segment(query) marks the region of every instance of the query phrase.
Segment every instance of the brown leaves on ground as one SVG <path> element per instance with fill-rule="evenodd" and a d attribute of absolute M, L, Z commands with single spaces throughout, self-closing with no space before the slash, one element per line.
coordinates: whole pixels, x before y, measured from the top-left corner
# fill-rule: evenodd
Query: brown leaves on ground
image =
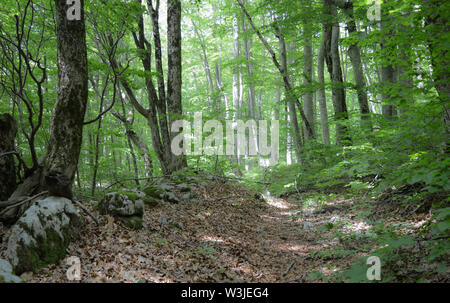
<path fill-rule="evenodd" d="M 356 242 L 340 243 L 330 230 L 318 227 L 327 225 L 333 217 L 352 222 L 351 229 L 341 225 L 342 231 L 351 232 L 352 228 L 363 232 L 368 228 L 362 220 L 358 221 L 353 214 L 349 214 L 349 208 L 353 203 L 352 199 L 337 201 L 330 212 L 305 216 L 301 215 L 299 204 L 290 204 L 282 199 L 261 200 L 248 190 L 233 183 L 214 182 L 205 187 L 195 189 L 198 199 L 194 202 L 185 202 L 178 204 L 163 203 L 154 208 L 146 208 L 143 229 L 136 231 L 129 229 L 111 217 L 101 216 L 94 212 L 100 219 L 101 227 L 97 229 L 90 218 L 85 218 L 88 222 L 79 239 L 72 241 L 67 251 L 67 257 L 76 256 L 80 258 L 81 266 L 82 282 L 302 282 L 308 282 L 311 271 L 318 271 L 327 276 L 339 268 L 347 267 L 359 256 L 356 254 L 338 254 L 343 249 L 354 249 L 354 245 L 364 245 Z M 45 267 L 27 279 L 33 282 L 68 282 L 66 272 L 69 267 L 64 259 L 57 264 Z M 304 228 L 305 221 L 313 227 Z M 329 249 L 330 255 L 322 254 Z M 322 250 L 320 256 L 316 253 Z"/>

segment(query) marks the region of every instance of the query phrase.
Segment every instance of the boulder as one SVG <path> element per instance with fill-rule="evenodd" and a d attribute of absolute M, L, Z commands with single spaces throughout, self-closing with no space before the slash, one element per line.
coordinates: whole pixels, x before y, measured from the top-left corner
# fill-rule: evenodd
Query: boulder
<path fill-rule="evenodd" d="M 177 203 L 176 204 L 180 202 L 180 201 L 177 197 L 173 192 L 169 192 L 169 191 L 165 193 L 164 192 L 162 199 L 163 197 L 163 200 L 173 203 Z"/>
<path fill-rule="evenodd" d="M 165 191 L 165 190 L 155 185 L 152 185 L 148 186 L 143 190 L 146 195 L 150 197 L 157 198 L 161 198 Z"/>
<path fill-rule="evenodd" d="M 102 215 L 108 214 L 119 217 L 126 216 L 142 216 L 144 212 L 144 204 L 142 199 L 134 193 L 121 191 L 106 194 L 99 204 L 99 210 Z"/>
<path fill-rule="evenodd" d="M 4 259 L 0 259 L 0 283 L 19 283 L 23 281 L 17 276 L 12 273 L 13 269 L 10 263 Z"/>
<path fill-rule="evenodd" d="M 70 200 L 62 197 L 57 197 L 51 196 L 41 200 L 38 200 L 21 216 L 17 222 L 11 229 L 6 252 L 6 256 L 13 268 L 13 272 L 20 275 L 24 272 L 31 271 L 35 272 L 40 268 L 48 264 L 52 264 L 65 257 L 67 248 L 72 238 L 77 235 L 82 224 L 82 219 Z"/>
<path fill-rule="evenodd" d="M 99 210 L 102 215 L 106 215 L 108 214 L 118 218 L 126 225 L 131 228 L 136 229 L 142 228 L 142 220 L 144 212 L 144 200 L 147 201 L 145 194 L 143 196 L 139 193 L 128 191 L 120 191 L 118 192 L 110 193 L 106 195 L 100 202 L 98 206 Z"/>

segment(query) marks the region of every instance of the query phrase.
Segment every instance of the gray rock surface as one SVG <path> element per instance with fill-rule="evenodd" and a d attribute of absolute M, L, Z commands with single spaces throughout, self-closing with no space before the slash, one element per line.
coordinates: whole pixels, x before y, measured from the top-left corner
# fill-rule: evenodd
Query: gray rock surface
<path fill-rule="evenodd" d="M 108 214 L 116 217 L 120 219 L 123 223 L 129 227 L 134 229 L 138 229 L 142 228 L 142 220 L 144 212 L 144 204 L 145 194 L 141 194 L 136 192 L 126 191 L 121 192 L 109 193 L 100 201 L 99 206 L 99 210 L 102 215 L 106 215 Z"/>
<path fill-rule="evenodd" d="M 13 268 L 13 272 L 19 275 L 24 272 L 31 271 L 35 272 L 41 267 L 47 264 L 52 264 L 65 257 L 66 253 L 66 249 L 70 242 L 71 238 L 77 235 L 82 224 L 82 220 L 79 214 L 70 200 L 62 197 L 55 197 L 51 196 L 41 200 L 38 200 L 21 216 L 17 222 L 11 229 L 6 252 L 6 256 Z"/>
<path fill-rule="evenodd" d="M 10 263 L 4 259 L 0 259 L 0 283 L 19 283 L 23 281 L 17 276 L 12 273 L 13 269 Z"/>
<path fill-rule="evenodd" d="M 109 193 L 102 199 L 99 205 L 99 210 L 102 215 L 110 214 L 111 215 L 120 217 L 123 216 L 142 216 L 144 211 L 144 202 L 140 198 L 133 200 L 133 198 L 126 195 L 122 193 Z"/>

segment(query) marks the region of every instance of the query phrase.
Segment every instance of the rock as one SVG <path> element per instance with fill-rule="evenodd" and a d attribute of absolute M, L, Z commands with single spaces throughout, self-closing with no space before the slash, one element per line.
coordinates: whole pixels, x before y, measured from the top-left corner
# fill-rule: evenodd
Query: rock
<path fill-rule="evenodd" d="M 174 222 L 173 221 L 170 217 L 168 217 L 164 216 L 159 219 L 159 224 L 162 225 L 166 226 Z"/>
<path fill-rule="evenodd" d="M 23 281 L 17 276 L 12 273 L 13 269 L 10 263 L 4 259 L 0 259 L 0 283 L 19 283 Z"/>
<path fill-rule="evenodd" d="M 149 185 L 151 186 L 147 186 L 143 191 L 147 196 L 157 198 L 161 198 L 164 193 L 164 191 L 163 189 L 159 187 L 154 185 Z"/>
<path fill-rule="evenodd" d="M 166 192 L 165 194 L 164 192 L 163 199 L 165 200 L 172 203 L 179 203 L 180 201 L 175 195 L 173 192 Z"/>
<path fill-rule="evenodd" d="M 52 196 L 39 200 L 26 211 L 12 228 L 10 236 L 8 240 L 8 247 L 6 252 L 6 256 L 12 266 L 15 273 L 20 274 L 29 271 L 37 272 L 37 270 L 47 264 L 53 264 L 65 257 L 67 248 L 71 239 L 79 233 L 79 229 L 82 224 L 81 218 L 71 201 L 65 198 Z"/>
<path fill-rule="evenodd" d="M 310 222 L 304 222 L 303 227 L 303 229 L 306 229 L 304 230 L 314 227 L 314 224 Z"/>
<path fill-rule="evenodd" d="M 158 185 L 160 189 L 160 190 L 165 191 L 172 191 L 175 187 L 175 185 L 173 183 L 169 182 L 162 181 L 162 182 L 158 184 Z"/>
<path fill-rule="evenodd" d="M 142 219 L 144 212 L 144 201 L 143 201 L 146 197 L 143 198 L 138 194 L 134 192 L 124 191 L 119 191 L 119 192 L 107 194 L 100 202 L 99 206 L 99 210 L 102 215 L 111 215 L 120 219 L 123 223 L 129 227 L 134 229 L 138 229 L 142 228 Z"/>
<path fill-rule="evenodd" d="M 99 206 L 99 210 L 102 215 L 106 215 L 109 214 L 117 217 L 126 216 L 142 216 L 144 211 L 144 204 L 143 200 L 139 198 L 136 194 L 128 192 L 116 192 L 107 194 L 104 197 L 100 202 Z"/>
<path fill-rule="evenodd" d="M 147 196 L 142 199 L 145 205 L 147 205 L 153 207 L 159 205 L 160 201 L 159 199 L 153 197 Z"/>

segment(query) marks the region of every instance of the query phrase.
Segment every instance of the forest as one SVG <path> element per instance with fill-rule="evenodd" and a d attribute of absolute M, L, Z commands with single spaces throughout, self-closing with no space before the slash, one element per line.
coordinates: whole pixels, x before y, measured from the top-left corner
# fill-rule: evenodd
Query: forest
<path fill-rule="evenodd" d="M 0 9 L 0 283 L 120 283 L 330 283 L 343 282 L 450 283 L 450 157 L 450 22 L 450 1 L 430 0 L 99 0 L 3 0 Z"/>

